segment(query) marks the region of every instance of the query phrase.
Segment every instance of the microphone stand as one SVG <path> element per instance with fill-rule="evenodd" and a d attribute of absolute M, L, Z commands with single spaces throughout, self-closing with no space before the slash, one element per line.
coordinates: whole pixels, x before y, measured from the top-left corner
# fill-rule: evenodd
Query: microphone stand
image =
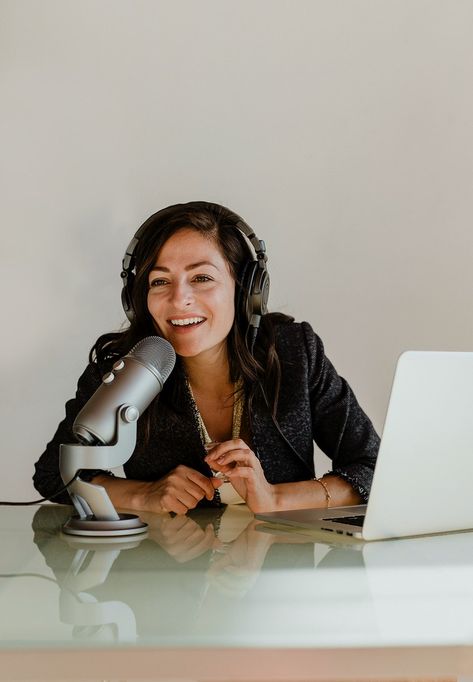
<path fill-rule="evenodd" d="M 74 535 L 107 537 L 105 536 L 133 535 L 146 532 L 148 526 L 135 515 L 118 513 L 113 505 L 107 492 L 103 486 L 83 481 L 79 475 L 67 489 L 78 515 L 70 518 L 63 528 L 64 533 Z M 137 421 L 140 412 L 134 405 L 124 404 L 117 409 L 116 418 L 116 429 L 117 437 L 114 445 L 60 444 L 59 466 L 61 476 L 66 485 L 81 469 L 109 469 L 123 465 L 130 457 L 136 445 Z"/>

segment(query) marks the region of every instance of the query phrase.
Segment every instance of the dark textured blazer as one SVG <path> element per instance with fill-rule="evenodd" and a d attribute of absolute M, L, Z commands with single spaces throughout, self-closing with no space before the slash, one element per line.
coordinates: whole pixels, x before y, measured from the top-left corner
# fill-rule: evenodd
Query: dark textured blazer
<path fill-rule="evenodd" d="M 281 365 L 281 384 L 277 418 L 281 430 L 296 452 L 292 450 L 277 431 L 268 408 L 263 401 L 256 401 L 252 413 L 251 446 L 260 461 L 266 477 L 270 483 L 296 482 L 315 476 L 313 460 L 313 441 L 332 461 L 333 471 L 351 483 L 366 502 L 369 493 L 380 440 L 371 422 L 361 408 L 347 382 L 339 376 L 325 355 L 322 342 L 307 322 L 283 324 L 276 327 L 276 345 Z M 159 479 L 180 464 L 184 464 L 210 476 L 210 469 L 204 461 L 205 453 L 189 397 L 177 415 L 163 400 L 157 405 L 148 440 L 141 419 L 138 423 L 137 444 L 131 457 L 124 465 L 125 474 L 130 479 L 150 481 Z M 66 403 L 66 415 L 35 466 L 34 485 L 43 496 L 51 496 L 63 486 L 58 467 L 59 444 L 75 442 L 72 427 L 75 417 L 100 384 L 102 375 L 108 368 L 91 362 L 79 379 L 75 398 Z M 70 503 L 69 496 L 65 493 L 54 498 L 56 502 Z M 176 363 L 175 380 L 184 382 L 184 377 Z"/>

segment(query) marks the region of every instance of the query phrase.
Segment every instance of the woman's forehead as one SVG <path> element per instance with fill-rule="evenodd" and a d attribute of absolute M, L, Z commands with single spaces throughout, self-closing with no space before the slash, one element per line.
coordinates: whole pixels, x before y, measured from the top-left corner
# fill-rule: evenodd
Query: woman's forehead
<path fill-rule="evenodd" d="M 210 264 L 220 270 L 224 265 L 228 270 L 228 262 L 224 257 L 217 243 L 213 237 L 205 235 L 192 228 L 181 228 L 167 239 L 159 251 L 156 258 L 155 265 L 166 267 L 187 267 L 193 264 L 204 263 Z"/>

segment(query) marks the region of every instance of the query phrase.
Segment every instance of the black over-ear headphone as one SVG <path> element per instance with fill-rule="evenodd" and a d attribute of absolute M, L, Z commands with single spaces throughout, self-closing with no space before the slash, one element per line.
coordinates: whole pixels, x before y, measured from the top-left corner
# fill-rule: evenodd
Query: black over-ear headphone
<path fill-rule="evenodd" d="M 256 258 L 246 263 L 242 272 L 239 276 L 240 287 L 236 305 L 236 314 L 241 317 L 244 325 L 248 348 L 252 350 L 262 316 L 267 313 L 270 280 L 266 265 L 267 259 L 265 243 L 257 238 L 254 232 L 242 218 L 228 209 L 218 204 L 207 202 L 188 202 L 167 207 L 153 214 L 143 223 L 134 236 L 127 248 L 123 258 L 121 275 L 123 283 L 122 296 L 122 304 L 127 317 L 132 322 L 135 316 L 132 299 L 132 292 L 136 272 L 135 268 L 136 262 L 135 253 L 138 243 L 150 225 L 161 218 L 165 218 L 167 212 L 173 216 L 175 208 L 207 210 L 217 218 L 224 216 L 225 221 L 230 223 L 247 237 L 255 252 Z"/>

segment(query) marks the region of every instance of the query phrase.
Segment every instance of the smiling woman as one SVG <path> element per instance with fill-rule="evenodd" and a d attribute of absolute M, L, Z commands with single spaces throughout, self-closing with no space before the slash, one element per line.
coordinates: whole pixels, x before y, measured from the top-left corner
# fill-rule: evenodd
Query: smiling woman
<path fill-rule="evenodd" d="M 171 343 L 179 356 L 191 359 L 200 364 L 212 363 L 212 358 L 219 356 L 224 348 L 234 320 L 235 281 L 228 264 L 215 242 L 211 241 L 195 230 L 184 228 L 172 235 L 160 250 L 157 260 L 149 275 L 148 309 L 156 325 L 156 331 Z"/>
<path fill-rule="evenodd" d="M 141 226 L 129 246 L 124 257 L 122 302 L 130 324 L 124 331 L 105 334 L 98 339 L 91 351 L 88 366 L 79 380 L 76 397 L 66 403 L 66 415 L 36 466 L 34 484 L 43 495 L 50 496 L 62 487 L 58 466 L 59 444 L 74 441 L 72 426 L 76 415 L 98 387 L 104 373 L 142 338 L 158 333 L 172 344 L 177 356 L 177 363 L 162 391 L 139 420 L 136 448 L 124 467 L 126 478 L 118 478 L 105 471 L 85 471 L 81 477 L 104 486 L 115 506 L 140 511 L 185 513 L 198 505 L 245 502 L 253 512 L 357 504 L 368 497 L 380 440 L 344 378 L 339 376 L 325 354 L 323 344 L 307 322 L 298 323 L 284 314 L 267 312 L 269 280 L 265 245 L 239 216 L 223 206 L 202 201 L 173 205 L 155 213 Z M 321 479 L 314 478 L 313 441 L 333 460 L 333 470 Z M 54 498 L 60 502 L 70 502 L 66 494 Z"/>

